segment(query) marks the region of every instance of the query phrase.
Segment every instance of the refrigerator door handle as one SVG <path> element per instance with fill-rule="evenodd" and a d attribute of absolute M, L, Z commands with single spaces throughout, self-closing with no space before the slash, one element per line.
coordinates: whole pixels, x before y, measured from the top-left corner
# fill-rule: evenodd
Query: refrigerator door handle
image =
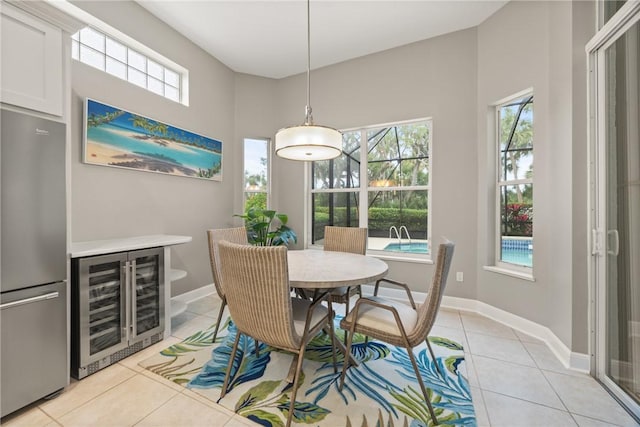
<path fill-rule="evenodd" d="M 28 298 L 20 300 L 10 302 L 2 304 L 0 304 L 0 310 L 27 304 L 38 302 L 46 300 L 58 298 L 60 293 L 56 291 L 42 295 Z"/>

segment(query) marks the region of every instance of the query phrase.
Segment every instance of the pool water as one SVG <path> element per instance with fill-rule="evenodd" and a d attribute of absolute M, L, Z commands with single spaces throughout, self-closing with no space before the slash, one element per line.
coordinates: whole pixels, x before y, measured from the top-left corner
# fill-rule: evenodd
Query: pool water
<path fill-rule="evenodd" d="M 391 243 L 386 246 L 383 250 L 388 251 L 408 253 L 419 253 L 426 254 L 428 249 L 427 243 L 413 242 L 409 243 Z"/>
<path fill-rule="evenodd" d="M 502 256 L 502 262 L 505 262 L 530 267 L 532 266 L 532 249 L 529 249 L 529 244 L 525 247 L 519 244 L 517 248 L 510 245 L 508 240 L 504 239 L 503 241 Z M 428 253 L 428 244 L 425 242 L 413 242 L 409 243 L 390 243 L 382 250 L 386 251 L 407 253 L 424 254 Z"/>

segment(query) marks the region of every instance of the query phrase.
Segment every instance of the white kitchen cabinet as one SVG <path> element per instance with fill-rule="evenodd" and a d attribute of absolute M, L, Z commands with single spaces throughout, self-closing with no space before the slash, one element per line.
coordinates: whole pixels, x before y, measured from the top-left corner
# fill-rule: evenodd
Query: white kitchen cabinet
<path fill-rule="evenodd" d="M 63 69 L 64 52 L 63 31 L 54 25 L 2 1 L 0 12 L 1 46 L 0 50 L 1 60 L 1 92 L 0 101 L 9 104 L 57 116 L 63 116 L 63 92 L 64 88 Z"/>

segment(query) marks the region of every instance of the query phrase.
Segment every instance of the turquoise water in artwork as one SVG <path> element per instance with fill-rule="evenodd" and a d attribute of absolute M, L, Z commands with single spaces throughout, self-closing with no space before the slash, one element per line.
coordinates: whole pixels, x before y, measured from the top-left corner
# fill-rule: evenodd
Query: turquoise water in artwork
<path fill-rule="evenodd" d="M 90 142 L 98 143 L 131 153 L 136 153 L 158 158 L 171 163 L 176 163 L 195 170 L 199 169 L 208 169 L 221 163 L 221 155 L 208 150 L 202 149 L 197 147 L 179 144 L 179 148 L 173 148 L 156 143 L 152 139 L 146 140 L 137 139 L 133 136 L 138 135 L 144 137 L 144 133 L 138 133 L 131 129 L 121 127 L 112 125 L 100 125 L 100 126 L 88 128 L 87 137 Z"/>
<path fill-rule="evenodd" d="M 502 257 L 501 261 L 504 262 L 530 267 L 532 266 L 532 246 L 529 240 L 521 240 L 503 239 L 502 244 Z M 390 243 L 383 249 L 387 251 L 407 253 L 424 254 L 428 253 L 428 245 L 424 242 L 412 242 L 410 243 Z"/>

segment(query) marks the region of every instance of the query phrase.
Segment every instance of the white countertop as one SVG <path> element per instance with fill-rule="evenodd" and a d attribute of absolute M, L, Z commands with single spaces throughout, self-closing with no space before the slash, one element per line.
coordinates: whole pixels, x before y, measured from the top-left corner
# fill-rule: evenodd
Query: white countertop
<path fill-rule="evenodd" d="M 75 258 L 134 250 L 156 247 L 160 247 L 187 243 L 192 241 L 192 236 L 172 235 L 148 235 L 141 236 L 113 239 L 78 242 L 71 243 L 71 257 Z"/>

